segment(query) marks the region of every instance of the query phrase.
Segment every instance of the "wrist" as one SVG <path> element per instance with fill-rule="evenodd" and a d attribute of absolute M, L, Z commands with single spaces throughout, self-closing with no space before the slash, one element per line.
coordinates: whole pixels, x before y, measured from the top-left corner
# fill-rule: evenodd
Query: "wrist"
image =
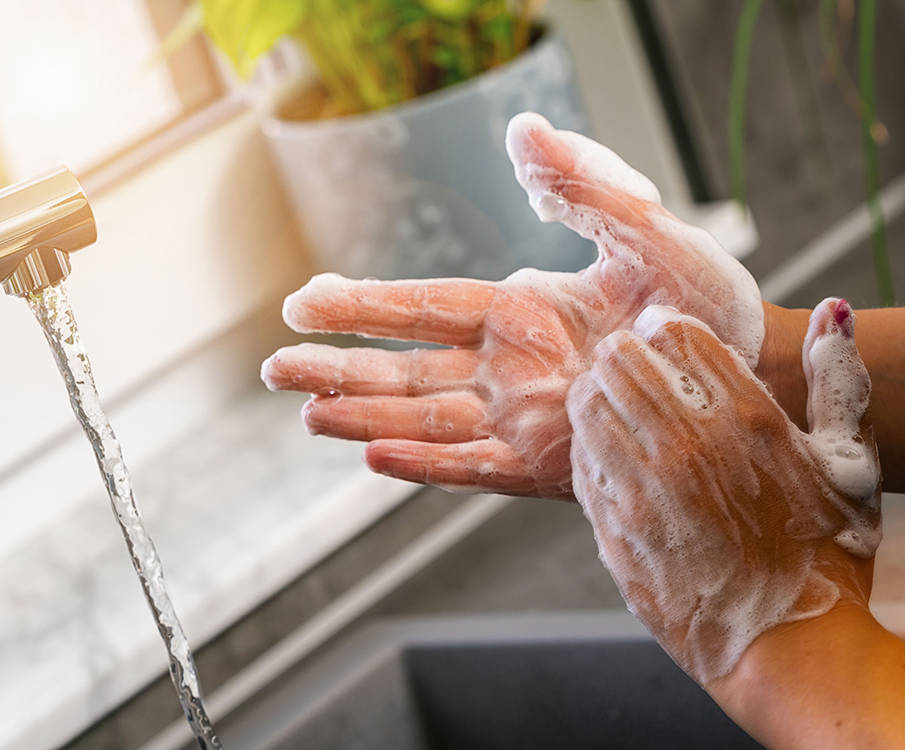
<path fill-rule="evenodd" d="M 775 399 L 798 427 L 806 430 L 807 387 L 801 362 L 803 341 L 808 327 L 809 310 L 788 309 L 762 301 L 764 311 L 764 339 L 755 373 L 769 388 Z"/>
<path fill-rule="evenodd" d="M 905 644 L 882 628 L 865 607 L 854 603 L 845 603 L 818 617 L 780 625 L 764 633 L 753 642 L 730 674 L 706 686 L 709 693 L 734 720 L 762 743 L 771 748 L 796 747 L 889 747 L 890 738 L 905 738 L 905 720 L 901 716 L 899 701 L 905 669 Z"/>

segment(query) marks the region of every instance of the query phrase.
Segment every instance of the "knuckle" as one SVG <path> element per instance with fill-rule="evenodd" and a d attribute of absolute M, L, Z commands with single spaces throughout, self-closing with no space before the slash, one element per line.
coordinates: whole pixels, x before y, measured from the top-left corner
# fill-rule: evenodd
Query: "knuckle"
<path fill-rule="evenodd" d="M 594 358 L 597 363 L 610 367 L 616 366 L 627 356 L 640 350 L 640 338 L 628 330 L 618 330 L 609 334 L 595 347 Z"/>
<path fill-rule="evenodd" d="M 668 321 L 657 331 L 658 342 L 662 345 L 667 345 L 674 349 L 682 348 L 691 352 L 698 351 L 713 344 L 713 336 L 698 324 L 685 319 Z"/>
<path fill-rule="evenodd" d="M 777 434 L 785 427 L 785 423 L 780 412 L 762 398 L 756 398 L 753 394 L 738 398 L 735 405 L 736 412 L 743 426 L 750 432 L 759 433 Z"/>
<path fill-rule="evenodd" d="M 568 390 L 566 398 L 566 404 L 567 408 L 570 412 L 579 410 L 590 402 L 600 391 L 599 387 L 589 372 L 585 372 L 578 376 Z"/>

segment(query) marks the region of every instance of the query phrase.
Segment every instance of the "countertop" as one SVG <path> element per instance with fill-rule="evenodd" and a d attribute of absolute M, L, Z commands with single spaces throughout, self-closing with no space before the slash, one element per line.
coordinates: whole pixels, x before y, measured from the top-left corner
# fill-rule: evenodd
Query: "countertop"
<path fill-rule="evenodd" d="M 417 487 L 370 473 L 361 460 L 362 445 L 307 436 L 297 411 L 305 397 L 299 394 L 273 395 L 258 387 L 215 419 L 133 471 L 137 502 L 162 559 L 168 587 L 191 644 L 200 645 L 410 495 Z M 4 556 L 0 570 L 0 671 L 4 678 L 0 687 L 0 749 L 27 750 L 54 747 L 92 722 L 166 669 L 165 653 L 132 570 L 108 502 L 98 483 L 98 489 L 52 526 Z"/>

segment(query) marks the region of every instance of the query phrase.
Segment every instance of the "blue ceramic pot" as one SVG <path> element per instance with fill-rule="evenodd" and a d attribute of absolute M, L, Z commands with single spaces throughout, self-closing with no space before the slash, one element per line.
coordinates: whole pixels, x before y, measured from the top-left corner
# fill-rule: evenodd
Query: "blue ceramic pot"
<path fill-rule="evenodd" d="M 505 128 L 511 116 L 529 109 L 545 115 L 556 127 L 587 132 L 589 122 L 579 94 L 572 56 L 556 34 L 546 34 L 518 59 L 463 83 L 383 111 L 325 121 L 297 122 L 271 118 L 263 125 L 300 227 L 319 270 L 337 271 L 352 277 L 405 278 L 452 276 L 499 279 L 519 268 L 529 266 L 555 270 L 577 270 L 595 258 L 594 246 L 559 225 L 540 224 L 516 180 L 504 147 Z"/>

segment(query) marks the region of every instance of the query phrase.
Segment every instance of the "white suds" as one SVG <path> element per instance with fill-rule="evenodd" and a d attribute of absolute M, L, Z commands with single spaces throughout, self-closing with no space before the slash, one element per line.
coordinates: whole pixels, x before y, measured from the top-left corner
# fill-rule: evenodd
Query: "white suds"
<path fill-rule="evenodd" d="M 701 322 L 666 307 L 650 307 L 637 318 L 633 333 L 615 332 L 599 345 L 591 371 L 576 379 L 566 404 L 574 431 L 572 453 L 574 490 L 594 529 L 600 552 L 633 612 L 646 623 L 679 664 L 703 684 L 728 673 L 754 639 L 772 626 L 825 613 L 842 598 L 858 598 L 844 583 L 855 578 L 849 562 L 829 563 L 820 557 L 820 541 L 830 538 L 855 557 L 871 557 L 880 539 L 878 468 L 874 447 L 857 432 L 869 398 L 869 378 L 854 346 L 850 307 L 833 299 L 822 302 L 812 315 L 803 352 L 809 386 L 812 434 L 803 434 L 793 425 L 739 355 L 695 357 L 712 331 Z"/>
<path fill-rule="evenodd" d="M 597 245 L 601 257 L 595 267 L 606 285 L 619 291 L 618 297 L 637 303 L 638 294 L 644 294 L 644 304 L 667 304 L 707 321 L 722 340 L 740 349 L 751 367 L 756 367 L 764 335 L 763 309 L 757 284 L 747 270 L 724 250 L 712 235 L 700 228 L 684 224 L 660 205 L 660 194 L 651 181 L 605 147 L 577 133 L 555 130 L 541 115 L 524 112 L 511 120 L 507 134 L 507 149 L 517 177 L 541 222 L 560 222 Z"/>

